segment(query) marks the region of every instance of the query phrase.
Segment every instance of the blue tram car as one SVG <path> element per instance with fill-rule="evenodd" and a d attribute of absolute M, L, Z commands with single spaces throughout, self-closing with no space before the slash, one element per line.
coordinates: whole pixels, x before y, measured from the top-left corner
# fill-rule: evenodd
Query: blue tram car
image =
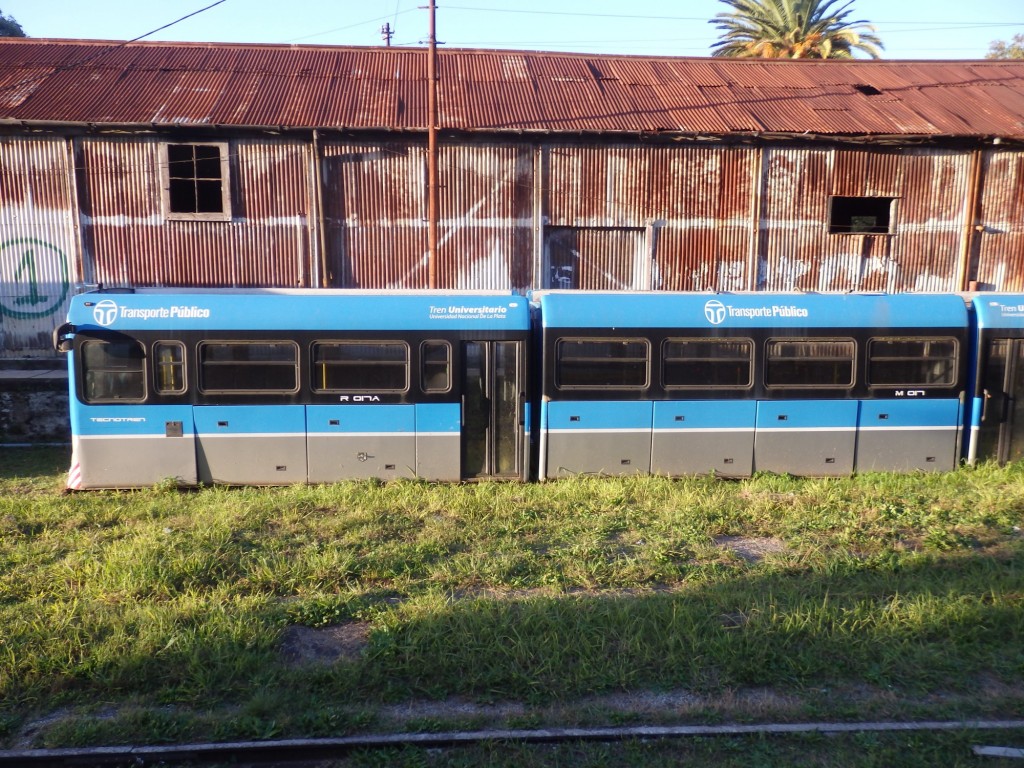
<path fill-rule="evenodd" d="M 553 292 L 539 295 L 542 372 L 539 436 L 539 476 L 549 478 L 571 474 L 648 472 L 672 475 L 714 472 L 726 476 L 746 476 L 761 470 L 807 475 L 843 475 L 860 470 L 948 470 L 957 466 L 962 430 L 968 342 L 967 307 L 959 295 L 872 295 L 615 293 Z"/>
<path fill-rule="evenodd" d="M 70 488 L 116 488 L 146 485 L 170 478 L 181 484 L 218 483 L 235 485 L 332 482 L 340 479 L 417 477 L 454 481 L 479 478 L 527 478 L 530 416 L 526 387 L 530 315 L 525 297 L 508 294 L 430 294 L 271 290 L 187 292 L 138 290 L 84 294 L 74 297 L 67 324 L 57 331 L 57 345 L 68 352 L 73 457 Z"/>

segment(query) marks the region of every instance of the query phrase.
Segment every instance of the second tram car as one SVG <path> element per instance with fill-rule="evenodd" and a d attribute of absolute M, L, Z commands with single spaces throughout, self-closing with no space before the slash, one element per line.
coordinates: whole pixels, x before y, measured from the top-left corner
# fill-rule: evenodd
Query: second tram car
<path fill-rule="evenodd" d="M 859 470 L 948 470 L 957 466 L 966 386 L 967 311 L 963 298 L 953 295 L 668 294 L 558 292 L 539 295 L 543 364 L 539 435 L 540 476 L 555 477 L 583 472 L 685 474 L 714 472 L 728 476 L 746 476 L 761 470 L 807 475 L 843 475 Z"/>

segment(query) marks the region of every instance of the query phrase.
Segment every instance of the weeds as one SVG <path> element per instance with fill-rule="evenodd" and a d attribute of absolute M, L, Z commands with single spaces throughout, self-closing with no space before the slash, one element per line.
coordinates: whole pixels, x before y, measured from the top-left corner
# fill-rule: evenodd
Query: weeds
<path fill-rule="evenodd" d="M 958 713 L 1021 712 L 1024 675 L 1024 466 L 984 466 L 942 475 L 877 475 L 823 480 L 760 475 L 743 482 L 710 478 L 582 478 L 543 484 L 436 485 L 410 481 L 181 492 L 166 483 L 141 491 L 62 494 L 58 451 L 18 458 L 18 473 L 0 471 L 0 738 L 10 742 L 32 711 L 87 708 L 96 700 L 120 704 L 117 717 L 69 719 L 47 737 L 61 744 L 109 741 L 130 725 L 152 742 L 187 737 L 257 738 L 342 733 L 375 721 L 366 707 L 419 698 L 526 702 L 538 707 L 625 691 L 684 690 L 708 697 L 755 688 L 789 692 L 803 700 L 803 715 L 848 714 L 848 702 L 817 699 L 814 690 L 883 690 L 925 716 L 941 716 L 944 702 L 956 697 Z M 280 652 L 288 626 L 329 627 L 357 621 L 365 646 L 329 665 L 291 665 Z M 970 698 L 981 679 L 1000 694 Z M 885 710 L 883 696 L 867 707 Z"/>

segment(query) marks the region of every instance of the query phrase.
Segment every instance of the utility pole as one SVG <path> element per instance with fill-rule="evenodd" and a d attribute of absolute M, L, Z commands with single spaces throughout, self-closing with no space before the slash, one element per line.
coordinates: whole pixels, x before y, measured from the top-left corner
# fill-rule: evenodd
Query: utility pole
<path fill-rule="evenodd" d="M 438 121 L 437 86 L 438 78 L 435 22 L 436 12 L 435 0 L 429 0 L 429 28 L 427 76 L 428 80 L 428 155 L 428 287 L 435 290 L 438 286 L 437 266 L 438 226 L 438 149 L 437 145 Z"/>
<path fill-rule="evenodd" d="M 385 23 L 381 29 L 381 35 L 386 44 L 386 47 L 391 47 L 391 39 L 394 34 L 394 30 L 389 23 Z"/>

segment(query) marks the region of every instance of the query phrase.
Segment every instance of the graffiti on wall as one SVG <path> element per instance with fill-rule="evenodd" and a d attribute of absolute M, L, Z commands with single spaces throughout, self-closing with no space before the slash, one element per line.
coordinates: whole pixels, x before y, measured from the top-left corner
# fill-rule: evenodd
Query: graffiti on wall
<path fill-rule="evenodd" d="M 70 287 L 67 255 L 59 248 L 43 240 L 22 237 L 9 240 L 0 244 L 0 270 L 5 277 L 0 293 L 0 316 L 23 320 L 48 317 L 64 310 Z"/>
<path fill-rule="evenodd" d="M 0 358 L 49 356 L 54 354 L 51 339 L 52 330 L 63 320 L 70 300 L 73 264 L 67 257 L 68 249 L 45 237 L 11 236 L 0 237 Z"/>

